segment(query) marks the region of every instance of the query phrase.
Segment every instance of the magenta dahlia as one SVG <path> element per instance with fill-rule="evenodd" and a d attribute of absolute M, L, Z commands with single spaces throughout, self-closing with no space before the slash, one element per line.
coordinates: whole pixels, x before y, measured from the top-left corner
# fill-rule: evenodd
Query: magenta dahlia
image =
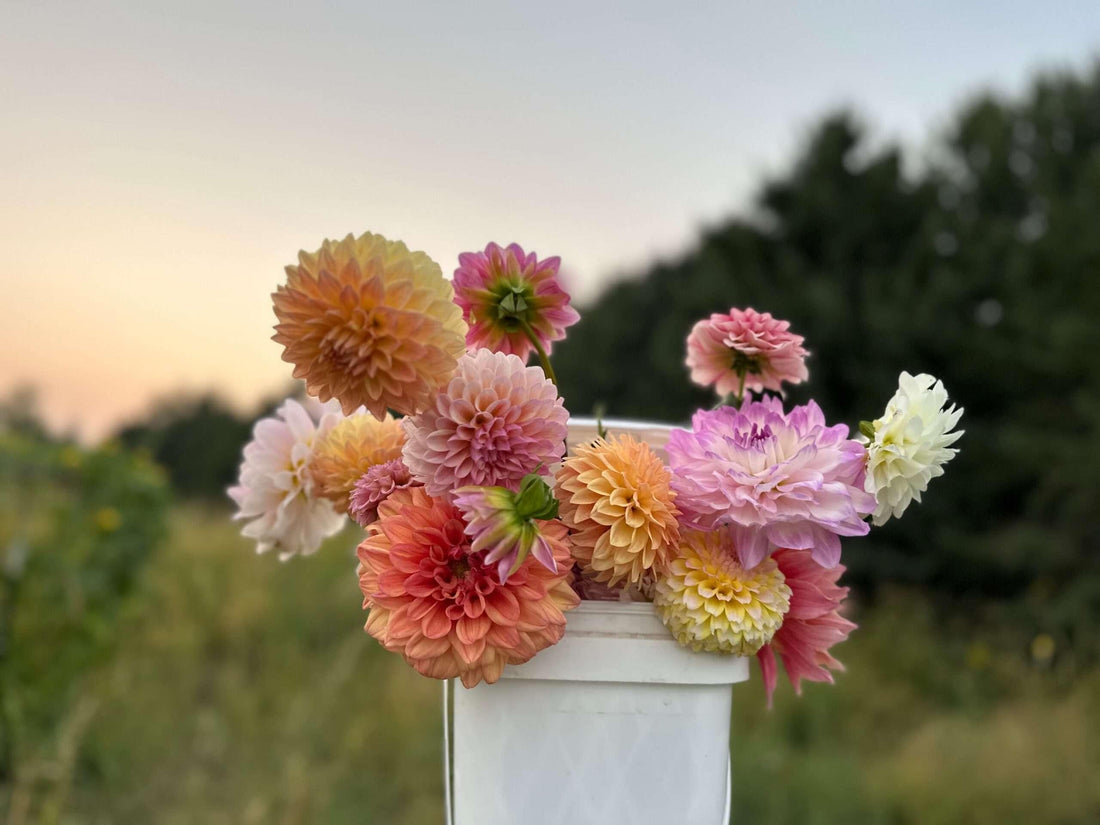
<path fill-rule="evenodd" d="M 466 340 L 469 349 L 486 348 L 499 352 L 516 355 L 525 362 L 532 351 L 541 348 L 546 355 L 550 352 L 551 342 L 564 339 L 566 328 L 579 321 L 579 315 L 569 304 L 570 296 L 561 286 L 558 278 L 560 258 L 554 257 L 539 260 L 534 253 L 527 253 L 516 243 L 504 248 L 490 242 L 483 252 L 461 254 L 453 280 L 456 303 L 460 306 L 469 327 Z"/>

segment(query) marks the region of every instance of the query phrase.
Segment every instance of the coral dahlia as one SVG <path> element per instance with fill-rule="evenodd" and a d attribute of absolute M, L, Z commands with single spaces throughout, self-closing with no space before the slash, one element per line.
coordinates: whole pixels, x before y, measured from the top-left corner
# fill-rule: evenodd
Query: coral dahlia
<path fill-rule="evenodd" d="M 497 566 L 487 564 L 481 554 L 472 553 L 461 512 L 447 501 L 430 497 L 421 486 L 394 491 L 379 507 L 378 520 L 371 526 L 368 538 L 359 546 L 359 581 L 369 615 L 364 628 L 388 650 L 400 653 L 420 674 L 441 679 L 459 677 L 466 687 L 498 681 L 505 665 L 522 663 L 561 639 L 565 629 L 565 613 L 580 602 L 569 583 L 572 576 L 566 528 L 558 522 L 546 522 L 541 529 L 559 570 L 552 572 L 529 556 L 502 585 L 497 575 Z"/>
<path fill-rule="evenodd" d="M 460 486 L 503 486 L 515 491 L 525 475 L 557 463 L 563 455 L 568 415 L 554 385 L 538 367 L 528 367 L 516 356 L 482 349 L 459 359 L 457 371 L 429 408 L 403 422 L 408 437 L 402 455 L 414 478 L 425 485 L 430 495 L 448 497 Z"/>
<path fill-rule="evenodd" d="M 836 583 L 846 568 L 842 565 L 825 570 L 813 560 L 809 551 L 784 549 L 776 552 L 772 559 L 783 575 L 790 590 L 790 609 L 781 626 L 770 641 L 757 653 L 770 707 L 777 680 L 775 653 L 779 653 L 789 680 L 797 693 L 801 693 L 801 680 L 832 683 L 833 679 L 830 669 L 843 670 L 843 665 L 829 654 L 830 647 L 845 640 L 856 625 L 839 615 L 839 608 L 849 590 Z"/>
<path fill-rule="evenodd" d="M 356 483 L 370 467 L 400 458 L 405 436 L 401 423 L 388 414 L 380 420 L 367 413 L 363 412 L 354 414 L 340 421 L 317 443 L 311 469 L 319 494 L 333 501 L 337 508 L 343 511 L 348 509 L 349 497 Z"/>
<path fill-rule="evenodd" d="M 427 405 L 434 391 L 448 379 L 465 347 L 466 324 L 453 300 L 453 289 L 435 262 L 422 252 L 412 252 L 404 245 L 367 232 L 358 238 L 350 235 L 340 241 L 325 240 L 317 253 L 300 252 L 298 266 L 287 266 L 287 282 L 272 295 L 277 323 L 274 340 L 284 346 L 283 359 L 295 365 L 293 376 L 305 380 L 308 391 L 323 400 L 338 399 L 346 415 L 363 405 L 380 420 L 388 408 L 411 415 Z"/>
<path fill-rule="evenodd" d="M 467 345 L 471 350 L 483 347 L 500 352 L 514 354 L 526 362 L 531 352 L 540 348 L 548 355 L 552 342 L 565 338 L 565 329 L 579 320 L 579 314 L 569 305 L 570 297 L 562 288 L 558 279 L 560 260 L 557 256 L 539 260 L 534 253 L 527 254 L 517 243 L 504 248 L 490 242 L 483 252 L 461 254 L 454 275 L 455 301 L 461 308 L 468 324 Z"/>
<path fill-rule="evenodd" d="M 752 568 L 775 547 L 813 549 L 813 558 L 824 567 L 836 566 L 840 557 L 840 536 L 867 535 L 870 526 L 862 519 L 875 509 L 874 497 L 863 490 L 866 452 L 861 444 L 849 438 L 846 425 L 827 426 L 821 410 L 813 401 L 785 413 L 779 398 L 769 397 L 744 404 L 740 410 L 730 407 L 695 413 L 691 431 L 673 430 L 667 448 L 680 507 L 692 524 L 706 529 L 726 522 L 752 528 L 738 547 L 743 566 Z"/>
<path fill-rule="evenodd" d="M 703 386 L 713 385 L 720 396 L 742 396 L 745 389 L 760 392 L 767 389 L 779 392 L 783 382 L 797 384 L 807 379 L 808 372 L 804 362 L 808 354 L 802 345 L 804 338 L 789 332 L 789 322 L 776 319 L 769 313 L 760 313 L 750 307 L 744 310 L 733 308 L 726 314 L 712 314 L 710 318 L 696 323 L 688 337 L 686 365 L 691 369 L 691 380 Z"/>
<path fill-rule="evenodd" d="M 654 601 L 658 614 L 680 644 L 697 651 L 718 652 L 746 656 L 754 654 L 775 635 L 790 607 L 791 591 L 775 561 L 768 558 L 748 571 L 737 560 L 736 544 L 742 528 L 721 528 L 710 532 L 688 530 L 684 533 L 675 558 L 670 562 L 667 573 L 657 575 Z"/>
<path fill-rule="evenodd" d="M 672 475 L 650 446 L 626 434 L 576 447 L 557 473 L 557 494 L 561 503 L 561 518 L 573 531 L 574 555 L 590 577 L 613 586 L 621 581 L 639 583 L 646 572 L 663 567 L 679 538 L 678 509 L 675 503 L 676 493 L 671 488 Z"/>

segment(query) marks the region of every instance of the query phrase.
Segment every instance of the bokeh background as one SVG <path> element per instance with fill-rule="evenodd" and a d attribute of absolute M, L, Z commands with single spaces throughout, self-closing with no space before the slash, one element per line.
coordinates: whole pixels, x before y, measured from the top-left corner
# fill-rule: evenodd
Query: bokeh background
<path fill-rule="evenodd" d="M 1100 12 L 1093 3 L 784 4 L 782 8 L 653 4 L 456 5 L 90 4 L 0 2 L 0 274 L 4 313 L 0 328 L 0 820 L 9 823 L 438 823 L 442 816 L 439 690 L 365 637 L 348 529 L 314 557 L 281 564 L 238 537 L 225 496 L 253 422 L 296 388 L 272 341 L 269 295 L 299 248 L 368 228 L 427 251 L 449 272 L 459 253 L 494 240 L 560 256 L 584 319 L 553 354 L 569 409 L 680 422 L 709 398 L 687 382 L 682 343 L 693 320 L 738 304 L 789 318 L 812 351 L 811 381 L 790 399 L 817 398 L 832 419 L 853 424 L 880 411 L 901 370 L 934 372 L 966 410 L 961 454 L 906 518 L 844 547 L 857 633 L 837 651 L 849 671 L 765 710 L 759 679 L 735 689 L 732 740 L 736 821 L 770 823 L 1094 823 L 1100 821 L 1100 142 Z"/>

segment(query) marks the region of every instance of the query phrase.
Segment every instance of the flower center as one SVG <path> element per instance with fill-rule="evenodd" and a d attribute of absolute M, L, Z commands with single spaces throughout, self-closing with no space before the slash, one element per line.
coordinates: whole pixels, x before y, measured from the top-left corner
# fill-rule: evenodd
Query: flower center
<path fill-rule="evenodd" d="M 526 325 L 530 323 L 534 310 L 532 303 L 533 296 L 531 288 L 528 284 L 504 281 L 492 291 L 497 323 L 507 332 L 518 332 L 523 330 Z"/>
<path fill-rule="evenodd" d="M 763 365 L 763 358 L 758 355 L 749 355 L 738 349 L 731 348 L 732 357 L 731 362 L 731 369 L 739 375 L 758 375 L 762 373 Z"/>

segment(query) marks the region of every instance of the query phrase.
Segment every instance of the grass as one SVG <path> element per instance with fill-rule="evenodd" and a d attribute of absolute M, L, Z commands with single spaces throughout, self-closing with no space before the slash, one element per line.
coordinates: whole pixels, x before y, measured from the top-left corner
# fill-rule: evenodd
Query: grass
<path fill-rule="evenodd" d="M 80 725 L 69 732 L 72 769 L 63 782 L 32 789 L 43 798 L 26 810 L 45 812 L 28 822 L 247 825 L 251 823 L 369 823 L 411 825 L 442 822 L 440 684 L 421 678 L 365 636 L 349 531 L 330 542 L 317 557 L 284 564 L 254 555 L 223 512 L 186 507 L 173 512 L 172 538 L 151 564 L 124 618 L 127 633 L 116 657 L 88 683 Z M 774 711 L 766 712 L 758 678 L 735 689 L 733 738 L 736 821 L 809 825 L 833 823 L 1089 823 L 1100 819 L 1100 675 L 1068 671 L 1057 658 L 1040 662 L 989 635 L 974 639 L 967 628 L 939 628 L 917 598 L 897 593 L 858 617 L 863 627 L 839 652 L 849 668 L 834 687 L 809 684 L 800 700 L 782 684 Z"/>

